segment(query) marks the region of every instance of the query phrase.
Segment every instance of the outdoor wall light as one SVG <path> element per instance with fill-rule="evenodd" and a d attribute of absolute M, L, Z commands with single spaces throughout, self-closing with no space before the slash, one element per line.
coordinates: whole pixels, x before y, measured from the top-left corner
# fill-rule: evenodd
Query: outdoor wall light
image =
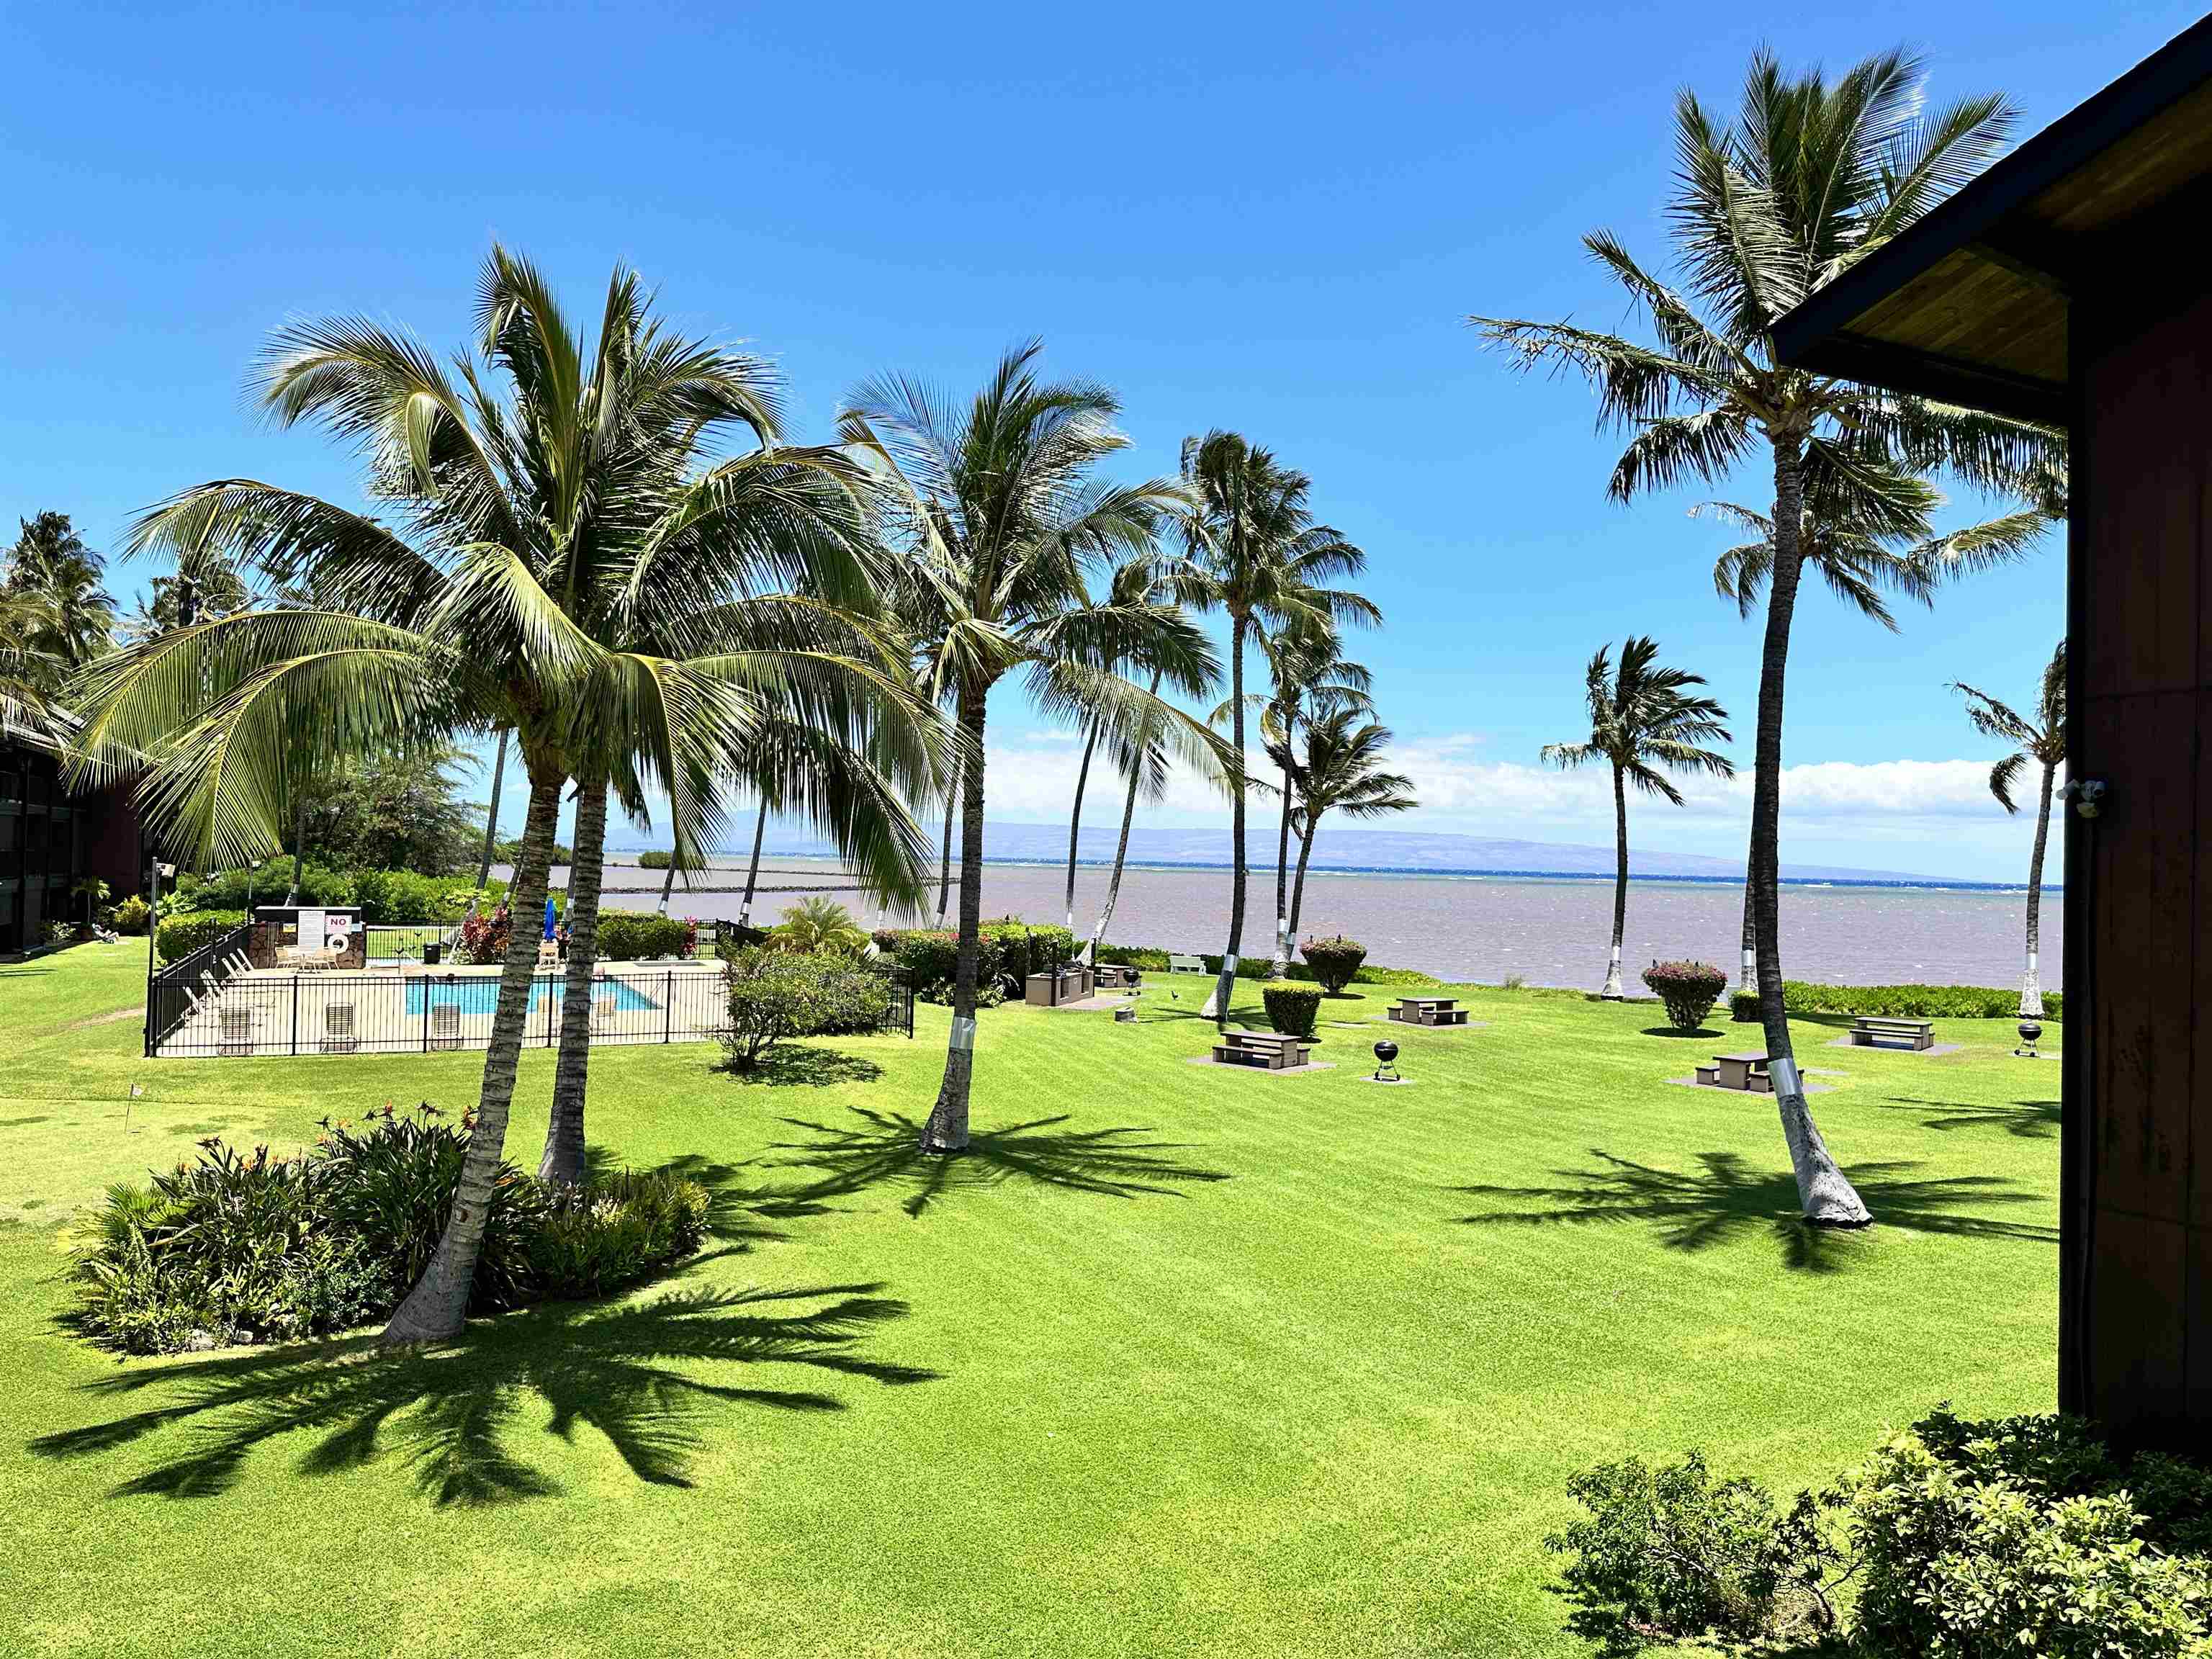
<path fill-rule="evenodd" d="M 2073 799 L 2075 813 L 2084 820 L 2094 820 L 2099 817 L 2108 792 L 2108 785 L 2102 780 L 2069 781 L 2064 792 Z"/>

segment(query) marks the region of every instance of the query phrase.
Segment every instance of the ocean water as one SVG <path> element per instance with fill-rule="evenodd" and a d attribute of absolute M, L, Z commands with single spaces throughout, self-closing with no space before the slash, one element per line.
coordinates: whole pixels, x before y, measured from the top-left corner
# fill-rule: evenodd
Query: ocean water
<path fill-rule="evenodd" d="M 1368 945 L 1370 962 L 1426 969 L 1450 981 L 1496 982 L 1517 973 L 1531 983 L 1598 989 L 1604 977 L 1613 886 L 1609 879 L 1310 872 L 1300 929 L 1310 936 L 1341 932 Z M 1835 983 L 1929 982 L 2015 987 L 2024 967 L 2024 891 L 1908 887 L 1789 885 L 1781 891 L 1783 968 L 1789 977 Z M 1734 972 L 1740 960 L 1741 888 L 1727 884 L 1639 879 L 1630 884 L 1625 952 L 1632 989 L 1636 970 L 1655 957 L 1701 957 Z M 1218 951 L 1225 940 L 1231 881 L 1227 869 L 1132 867 L 1126 872 L 1109 940 L 1189 951 Z M 907 921 L 863 899 L 831 861 L 766 857 L 753 921 L 771 925 L 786 904 L 814 891 L 840 899 L 866 925 Z M 983 867 L 982 911 L 1044 922 L 1065 920 L 1064 866 L 997 862 Z M 1273 941 L 1273 866 L 1250 876 L 1244 953 L 1266 955 Z M 649 909 L 658 902 L 659 873 L 615 861 L 605 871 L 611 907 Z M 2062 907 L 2052 891 L 2043 904 L 2040 966 L 2045 988 L 2060 987 Z M 670 908 L 674 914 L 735 919 L 739 891 L 686 893 L 679 882 Z M 1088 865 L 1077 869 L 1075 927 L 1088 936 L 1110 871 Z M 732 858 L 701 877 L 701 885 L 743 887 L 744 860 Z M 934 920 L 933 895 L 921 921 Z"/>

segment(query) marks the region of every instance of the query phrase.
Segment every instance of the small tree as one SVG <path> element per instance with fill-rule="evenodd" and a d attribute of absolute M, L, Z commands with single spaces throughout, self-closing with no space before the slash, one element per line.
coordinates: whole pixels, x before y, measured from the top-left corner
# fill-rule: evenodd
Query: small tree
<path fill-rule="evenodd" d="M 1308 941 L 1301 951 L 1317 982 L 1328 994 L 1340 995 L 1356 976 L 1366 957 L 1366 947 L 1362 944 L 1340 937 Z"/>
<path fill-rule="evenodd" d="M 884 978 L 842 957 L 748 948 L 735 954 L 725 970 L 731 1029 L 725 1041 L 733 1068 L 742 1073 L 753 1072 L 772 1045 L 791 1037 L 872 1032 L 883 1027 L 889 1004 Z"/>
<path fill-rule="evenodd" d="M 1262 999 L 1270 1025 L 1277 1031 L 1301 1038 L 1312 1038 L 1316 1029 L 1322 994 L 1318 988 L 1273 981 L 1263 988 Z"/>
<path fill-rule="evenodd" d="M 1692 1032 L 1700 1027 L 1728 982 L 1724 972 L 1715 965 L 1692 961 L 1655 962 L 1642 975 L 1644 984 L 1661 998 L 1676 1030 Z"/>

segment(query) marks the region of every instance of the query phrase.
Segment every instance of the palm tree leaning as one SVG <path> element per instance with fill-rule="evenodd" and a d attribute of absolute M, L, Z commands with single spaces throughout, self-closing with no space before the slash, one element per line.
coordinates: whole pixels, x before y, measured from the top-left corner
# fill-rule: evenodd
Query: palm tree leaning
<path fill-rule="evenodd" d="M 1981 735 L 2015 747 L 1993 767 L 1989 781 L 1992 795 L 2009 814 L 2018 811 L 2014 794 L 2022 772 L 2033 763 L 2039 770 L 2039 805 L 2027 895 L 2026 927 L 2026 962 L 2019 1015 L 2040 1019 L 2045 1015 L 2039 975 L 2040 902 L 2056 771 L 2065 761 L 2067 743 L 2066 641 L 2060 641 L 2044 671 L 2033 720 L 1970 685 L 1954 682 L 1952 688 L 1966 698 L 1968 717 Z"/>
<path fill-rule="evenodd" d="M 1291 631 L 1266 638 L 1261 644 L 1274 691 L 1258 706 L 1263 748 L 1280 772 L 1278 856 L 1275 893 L 1276 938 L 1267 977 L 1277 981 L 1286 977 L 1292 939 L 1289 887 L 1291 827 L 1296 807 L 1295 741 L 1299 722 L 1339 710 L 1372 714 L 1371 674 L 1364 665 L 1343 658 L 1340 640 L 1334 629 Z M 1214 714 L 1218 724 L 1227 710 Z"/>
<path fill-rule="evenodd" d="M 1184 441 L 1180 468 L 1189 504 L 1179 514 L 1185 550 L 1185 595 L 1195 609 L 1224 611 L 1231 623 L 1229 705 L 1239 769 L 1231 777 L 1232 883 L 1230 929 L 1219 977 L 1203 1013 L 1224 1024 L 1229 1016 L 1247 903 L 1246 787 L 1242 765 L 1246 743 L 1244 647 L 1251 638 L 1332 630 L 1346 623 L 1370 625 L 1380 620 L 1376 608 L 1356 592 L 1327 585 L 1364 570 L 1364 554 L 1331 527 L 1315 524 L 1308 502 L 1311 481 L 1234 432 L 1217 430 Z"/>
<path fill-rule="evenodd" d="M 243 568 L 319 596 L 320 606 L 248 610 L 132 646 L 85 672 L 81 773 L 139 772 L 141 805 L 180 852 L 235 863 L 268 849 L 304 775 L 349 756 L 510 730 L 529 789 L 511 899 L 524 916 L 542 908 L 561 790 L 573 778 L 665 791 L 684 842 L 704 844 L 718 823 L 706 779 L 774 713 L 883 683 L 874 663 L 794 659 L 775 629 L 758 653 L 732 648 L 723 614 L 798 562 L 847 563 L 831 586 L 862 582 L 877 557 L 856 477 L 832 454 L 755 454 L 690 473 L 678 459 L 702 428 L 755 416 L 758 365 L 649 326 L 635 277 L 617 272 L 595 353 L 583 353 L 534 270 L 495 247 L 480 283 L 481 348 L 447 368 L 416 343 L 366 321 L 342 319 L 290 325 L 276 334 L 258 374 L 264 404 L 283 423 L 314 419 L 365 455 L 368 491 L 399 527 L 254 480 L 225 478 L 183 491 L 140 520 L 134 547 L 225 544 Z M 506 958 L 457 1198 L 433 1260 L 386 1330 L 386 1341 L 441 1340 L 461 1329 L 505 1138 L 536 955 L 532 929 L 516 928 Z M 773 478 L 790 512 L 822 519 L 822 533 L 762 544 L 733 500 Z M 916 878 L 920 833 L 902 820 L 854 839 L 880 882 L 896 887 Z M 665 614 L 713 645 L 686 658 L 608 647 L 616 623 Z M 910 698 L 872 693 L 893 751 L 934 727 Z"/>
<path fill-rule="evenodd" d="M 1392 740 L 1392 732 L 1348 707 L 1323 713 L 1305 724 L 1303 750 L 1292 769 L 1300 800 L 1296 813 L 1299 849 L 1290 909 L 1291 927 L 1295 932 L 1301 918 L 1304 891 L 1314 839 L 1322 818 L 1332 811 L 1363 821 L 1413 810 L 1418 805 L 1410 778 L 1384 769 L 1383 761 Z"/>
<path fill-rule="evenodd" d="M 923 689 L 954 706 L 960 740 L 961 884 L 952 1027 L 942 1087 L 918 1139 L 923 1152 L 958 1152 L 968 1145 L 980 933 L 988 698 L 994 686 L 1019 668 L 1038 707 L 1051 720 L 1101 720 L 1112 738 L 1136 746 L 1155 730 L 1202 767 L 1231 765 L 1199 724 L 1099 662 L 1149 660 L 1174 690 L 1197 695 L 1212 680 L 1216 661 L 1200 631 L 1175 606 L 1085 604 L 1083 573 L 1115 556 L 1147 556 L 1163 514 L 1183 503 L 1180 490 L 1165 480 L 1118 486 L 1093 477 L 1097 465 L 1127 442 L 1111 425 L 1119 406 L 1111 392 L 1092 382 L 1042 380 L 1035 342 L 1008 353 L 965 407 L 907 379 L 889 376 L 860 387 L 842 420 L 847 440 L 874 453 L 896 486 L 915 579 L 927 582 L 944 623 Z"/>
<path fill-rule="evenodd" d="M 1656 341 L 1647 344 L 1560 323 L 1474 317 L 1486 342 L 1528 368 L 1542 365 L 1583 375 L 1599 392 L 1601 421 L 1633 434 L 1613 472 L 1608 493 L 1621 501 L 1692 480 L 1715 482 L 1762 451 L 1774 489 L 1773 548 L 1758 715 L 1749 866 L 1761 1011 L 1783 1127 L 1805 1217 L 1819 1224 L 1859 1225 L 1871 1218 L 1828 1152 L 1808 1109 L 1783 1006 L 1777 910 L 1782 722 L 1788 649 L 1814 480 L 1859 523 L 1905 532 L 1924 506 L 1923 474 L 1940 468 L 1986 489 L 2021 493 L 2053 474 L 2057 434 L 2024 423 L 1887 393 L 1779 365 L 1770 337 L 1774 321 L 1869 249 L 1893 238 L 1996 155 L 2014 118 L 2002 98 L 1985 95 L 1923 110 L 1919 63 L 1901 51 L 1867 58 L 1830 85 L 1817 70 L 1794 80 L 1764 51 L 1753 58 L 1736 118 L 1717 122 L 1690 91 L 1678 95 L 1675 115 L 1676 185 L 1668 204 L 1686 295 L 1647 272 L 1611 233 L 1592 233 L 1584 245 L 1649 322 Z M 1979 548 L 1940 546 L 1917 574 L 1926 582 L 2018 551 L 2016 538 Z"/>
<path fill-rule="evenodd" d="M 1624 642 L 1617 671 L 1612 664 L 1609 647 L 1601 647 L 1587 665 L 1585 690 L 1591 732 L 1584 741 L 1545 745 L 1541 758 L 1565 769 L 1602 761 L 1610 768 L 1616 824 L 1616 876 L 1611 945 L 1602 998 L 1622 998 L 1622 960 L 1629 873 L 1627 786 L 1680 806 L 1683 799 L 1665 773 L 1674 769 L 1729 778 L 1735 769 L 1726 757 L 1700 744 L 1729 741 L 1725 709 L 1711 697 L 1690 695 L 1687 689 L 1706 684 L 1700 675 L 1658 665 L 1656 643 L 1646 636 L 1632 636 Z"/>

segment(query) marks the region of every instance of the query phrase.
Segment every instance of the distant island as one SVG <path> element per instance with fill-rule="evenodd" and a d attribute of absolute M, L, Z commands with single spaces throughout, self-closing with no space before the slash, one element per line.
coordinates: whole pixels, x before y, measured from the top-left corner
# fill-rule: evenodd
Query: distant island
<path fill-rule="evenodd" d="M 1437 833 L 1370 830 L 1347 826 L 1325 830 L 1310 866 L 1317 872 L 1578 878 L 1612 876 L 1615 854 L 1611 847 Z M 1156 829 L 1133 830 L 1128 853 L 1131 865 L 1163 868 L 1224 868 L 1231 863 L 1229 831 L 1224 828 Z M 1898 871 L 1817 865 L 1784 865 L 1781 878 L 1790 883 L 1996 890 L 2021 884 L 1969 881 Z M 986 822 L 985 859 L 994 863 L 1056 864 L 1066 858 L 1067 832 L 1066 825 Z M 1632 879 L 1735 884 L 1744 879 L 1741 861 L 1638 848 L 1631 853 Z M 1089 866 L 1111 863 L 1118 829 L 1085 827 L 1078 842 L 1078 861 Z M 830 858 L 835 851 L 817 838 L 777 835 L 772 825 L 766 851 L 775 858 Z M 1272 872 L 1275 850 L 1273 836 L 1253 834 L 1248 840 L 1251 868 Z M 743 859 L 748 848 L 723 849 L 723 856 Z"/>

